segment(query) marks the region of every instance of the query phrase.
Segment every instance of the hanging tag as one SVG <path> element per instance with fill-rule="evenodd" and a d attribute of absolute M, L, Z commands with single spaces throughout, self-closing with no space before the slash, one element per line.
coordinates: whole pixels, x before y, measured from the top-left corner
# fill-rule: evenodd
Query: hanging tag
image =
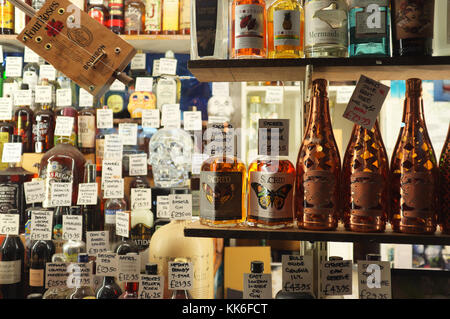
<path fill-rule="evenodd" d="M 17 57 L 7 56 L 5 60 L 6 60 L 5 71 L 5 76 L 8 77 L 22 77 L 23 63 L 22 57 Z"/>
<path fill-rule="evenodd" d="M 118 129 L 118 134 L 121 139 L 122 143 L 122 145 L 129 145 L 133 146 L 137 145 L 137 123 L 120 123 Z"/>
<path fill-rule="evenodd" d="M 104 153 L 103 158 L 105 159 L 109 159 L 122 160 L 123 154 L 123 146 L 122 139 L 119 134 L 109 134 L 105 136 L 104 149 Z"/>
<path fill-rule="evenodd" d="M 97 183 L 80 183 L 79 185 L 78 192 L 77 205 L 97 205 L 98 197 L 98 187 Z"/>
<path fill-rule="evenodd" d="M 49 81 L 55 81 L 56 77 L 56 69 L 51 65 L 40 65 L 39 78 L 40 80 L 45 79 L 46 79 Z"/>
<path fill-rule="evenodd" d="M 35 87 L 35 102 L 38 103 L 46 104 L 47 103 L 52 103 L 52 90 L 51 86 L 39 86 L 39 85 Z"/>
<path fill-rule="evenodd" d="M 278 86 L 267 86 L 266 88 L 265 101 L 266 104 L 283 104 L 284 96 L 284 87 Z"/>
<path fill-rule="evenodd" d="M 79 215 L 63 215 L 62 235 L 62 239 L 65 240 L 69 240 L 80 241 L 82 240 L 83 224 L 83 216 Z"/>
<path fill-rule="evenodd" d="M 133 154 L 129 155 L 129 175 L 132 176 L 145 176 L 148 174 L 147 163 L 147 156 L 146 152 L 141 154 Z"/>
<path fill-rule="evenodd" d="M 136 70 L 145 69 L 146 67 L 146 54 L 144 53 L 137 53 L 133 58 L 131 61 L 130 68 L 132 70 Z"/>
<path fill-rule="evenodd" d="M 140 255 L 136 254 L 129 254 L 125 255 L 118 255 L 118 282 L 139 282 L 140 270 Z"/>
<path fill-rule="evenodd" d="M 0 214 L 0 234 L 3 235 L 19 235 L 19 220 L 20 218 L 19 214 L 2 214 L 4 213 Z"/>
<path fill-rule="evenodd" d="M 71 106 L 72 104 L 72 92 L 70 88 L 67 88 L 63 89 L 57 89 L 56 92 L 56 106 L 61 107 L 67 106 Z"/>
<path fill-rule="evenodd" d="M 39 63 L 39 55 L 34 52 L 34 51 L 29 48 L 25 46 L 24 49 L 24 57 L 23 61 L 26 63 Z"/>
<path fill-rule="evenodd" d="M 135 87 L 135 91 L 143 91 L 152 92 L 153 86 L 153 78 L 151 77 L 138 77 L 136 78 Z"/>
<path fill-rule="evenodd" d="M 258 142 L 258 155 L 286 156 L 289 156 L 289 119 L 259 119 Z"/>
<path fill-rule="evenodd" d="M 152 76 L 155 77 L 157 77 L 161 75 L 161 73 L 159 71 L 160 60 L 158 59 L 157 59 L 153 60 Z"/>
<path fill-rule="evenodd" d="M 32 103 L 32 90 L 26 89 L 28 90 L 19 90 L 15 92 L 14 93 L 14 105 L 17 106 L 30 106 Z"/>
<path fill-rule="evenodd" d="M 93 264 L 89 262 L 87 263 L 70 263 L 67 267 L 67 272 L 70 274 L 67 278 L 67 288 L 77 288 L 89 286 L 89 288 L 92 284 L 92 268 Z"/>
<path fill-rule="evenodd" d="M 176 75 L 177 63 L 178 61 L 175 59 L 165 58 L 161 58 L 159 61 L 159 73 L 165 75 Z"/>
<path fill-rule="evenodd" d="M 137 209 L 151 209 L 152 207 L 151 189 L 149 188 L 131 188 L 131 208 L 132 210 Z"/>
<path fill-rule="evenodd" d="M 391 273 L 390 262 L 376 261 L 357 261 L 358 271 L 358 281 L 359 299 L 392 299 Z"/>
<path fill-rule="evenodd" d="M 170 218 L 174 220 L 192 220 L 192 194 L 169 194 L 169 204 Z"/>
<path fill-rule="evenodd" d="M 168 262 L 168 290 L 189 290 L 193 289 L 193 270 L 192 263 L 188 262 Z"/>
<path fill-rule="evenodd" d="M 116 214 L 116 235 L 128 238 L 129 236 L 129 224 L 130 214 L 127 212 L 117 211 Z"/>
<path fill-rule="evenodd" d="M 122 161 L 118 160 L 108 160 L 104 159 L 102 162 L 102 174 L 101 189 L 104 190 L 104 184 L 106 180 L 113 179 L 118 179 L 122 178 Z"/>
<path fill-rule="evenodd" d="M 66 287 L 67 283 L 67 280 L 69 276 L 67 269 L 69 263 L 46 263 L 45 266 L 46 269 L 45 274 L 45 289 Z"/>
<path fill-rule="evenodd" d="M 230 88 L 229 82 L 213 82 L 212 85 L 212 96 L 224 96 L 228 97 L 229 95 L 229 86 Z"/>
<path fill-rule="evenodd" d="M 282 291 L 292 293 L 313 292 L 313 261 L 312 256 L 288 255 L 282 255 Z"/>
<path fill-rule="evenodd" d="M 37 210 L 31 212 L 31 219 L 30 238 L 32 241 L 37 240 L 52 240 L 53 230 L 53 211 L 47 211 Z"/>
<path fill-rule="evenodd" d="M 92 96 L 89 92 L 82 88 L 80 88 L 79 95 L 79 106 L 82 107 L 92 107 L 94 103 L 93 94 Z"/>
<path fill-rule="evenodd" d="M 181 124 L 181 118 L 180 105 L 178 104 L 164 104 L 162 106 L 161 125 L 165 127 L 166 128 L 180 128 Z"/>
<path fill-rule="evenodd" d="M 13 105 L 12 100 L 10 97 L 0 97 L 0 120 L 8 120 L 6 121 L 12 120 Z"/>
<path fill-rule="evenodd" d="M 42 180 L 34 180 L 36 181 L 26 182 L 24 184 L 25 199 L 27 204 L 38 203 L 42 203 L 45 199 L 45 188 L 44 181 Z"/>
<path fill-rule="evenodd" d="M 243 299 L 272 299 L 272 279 L 271 274 L 264 274 L 244 273 L 243 295 Z"/>
<path fill-rule="evenodd" d="M 184 113 L 183 111 L 183 116 L 184 130 L 189 131 L 201 131 L 202 129 L 202 116 L 201 111 L 185 111 Z"/>
<path fill-rule="evenodd" d="M 108 276 L 115 277 L 117 276 L 119 272 L 119 268 L 118 257 L 117 253 L 107 252 L 102 252 L 97 254 L 96 261 L 96 275 L 104 277 L 104 276 Z"/>
<path fill-rule="evenodd" d="M 56 122 L 54 134 L 58 136 L 62 136 L 69 137 L 72 135 L 74 124 L 75 118 L 70 116 L 59 116 L 56 118 Z"/>
<path fill-rule="evenodd" d="M 112 109 L 97 109 L 97 128 L 100 129 L 105 129 L 112 128 L 114 127 L 113 122 L 113 113 Z"/>
<path fill-rule="evenodd" d="M 55 183 L 51 183 L 51 191 L 50 195 L 51 195 L 49 208 L 50 207 L 65 206 L 71 206 L 72 204 L 72 183 L 70 182 L 66 183 L 58 182 L 53 182 Z"/>
<path fill-rule="evenodd" d="M 322 296 L 329 296 L 348 295 L 352 294 L 352 260 L 332 260 L 330 261 L 322 261 L 320 269 L 321 276 L 320 281 L 321 287 L 320 292 Z"/>
<path fill-rule="evenodd" d="M 86 239 L 87 253 L 91 256 L 96 255 L 100 253 L 107 252 L 109 249 L 109 231 L 87 231 L 86 234 Z M 98 260 L 96 260 L 97 264 Z"/>
<path fill-rule="evenodd" d="M 142 127 L 145 128 L 159 128 L 160 126 L 160 113 L 158 109 L 146 109 L 142 110 Z"/>
<path fill-rule="evenodd" d="M 165 218 L 169 219 L 171 217 L 170 210 L 170 203 L 169 196 L 157 196 L 157 218 Z"/>
<path fill-rule="evenodd" d="M 17 163 L 21 162 L 22 148 L 22 143 L 4 143 L 3 145 L 2 160 L 3 163 Z"/>
<path fill-rule="evenodd" d="M 140 299 L 163 299 L 164 280 L 164 276 L 152 275 L 148 275 L 140 274 L 139 290 L 138 297 Z"/>
<path fill-rule="evenodd" d="M 124 179 L 122 178 L 114 178 L 112 179 L 106 179 L 104 182 L 104 198 L 107 199 L 111 199 L 115 198 L 119 199 L 124 198 Z"/>
<path fill-rule="evenodd" d="M 116 79 L 111 85 L 109 89 L 111 91 L 125 91 L 126 89 L 126 88 L 125 84 Z"/>

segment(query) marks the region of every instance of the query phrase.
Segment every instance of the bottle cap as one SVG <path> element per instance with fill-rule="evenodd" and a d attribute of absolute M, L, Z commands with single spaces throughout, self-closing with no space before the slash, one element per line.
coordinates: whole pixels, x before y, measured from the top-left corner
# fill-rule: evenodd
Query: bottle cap
<path fill-rule="evenodd" d="M 406 96 L 420 96 L 422 93 L 422 80 L 417 78 L 411 78 L 407 80 L 406 81 Z"/>
<path fill-rule="evenodd" d="M 366 260 L 369 261 L 381 261 L 381 255 L 377 254 L 367 254 L 366 256 Z"/>
<path fill-rule="evenodd" d="M 146 274 L 152 275 L 156 275 L 157 273 L 158 265 L 155 263 L 150 263 L 152 264 L 148 264 L 145 266 L 145 270 Z"/>
<path fill-rule="evenodd" d="M 89 262 L 89 258 L 88 254 L 84 253 L 80 253 L 78 256 L 78 262 L 81 263 L 85 263 Z"/>
<path fill-rule="evenodd" d="M 189 188 L 183 188 L 179 187 L 181 188 L 171 188 L 170 190 L 170 194 L 190 194 L 190 192 Z"/>
<path fill-rule="evenodd" d="M 171 59 L 175 58 L 174 52 L 170 50 L 169 50 L 165 52 L 165 58 L 171 58 Z"/>
<path fill-rule="evenodd" d="M 81 214 L 81 210 L 80 206 L 70 206 L 69 212 L 70 210 L 70 215 L 79 215 Z"/>
<path fill-rule="evenodd" d="M 317 79 L 313 81 L 312 86 L 312 95 L 314 96 L 327 97 L 327 89 L 328 81 L 324 79 Z"/>
<path fill-rule="evenodd" d="M 250 103 L 261 103 L 261 97 L 259 96 L 250 96 Z"/>
<path fill-rule="evenodd" d="M 261 261 L 252 261 L 251 264 L 251 273 L 263 273 L 264 269 L 264 263 Z"/>
<path fill-rule="evenodd" d="M 343 257 L 337 256 L 330 256 L 329 259 L 329 261 L 336 261 L 343 260 Z"/>
<path fill-rule="evenodd" d="M 22 143 L 22 137 L 18 135 L 11 135 L 9 140 L 11 144 L 12 143 Z"/>

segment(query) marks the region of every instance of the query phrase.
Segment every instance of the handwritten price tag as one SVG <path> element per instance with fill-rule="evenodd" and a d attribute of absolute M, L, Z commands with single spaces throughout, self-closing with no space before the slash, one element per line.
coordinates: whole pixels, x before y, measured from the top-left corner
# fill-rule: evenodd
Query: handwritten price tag
<path fill-rule="evenodd" d="M 84 286 L 92 286 L 92 263 L 70 263 L 67 267 L 67 271 L 69 275 L 67 278 L 67 288 L 78 288 Z"/>
<path fill-rule="evenodd" d="M 48 207 L 67 206 L 71 206 L 72 204 L 72 183 L 65 183 L 55 182 L 51 184 L 51 191 L 50 206 Z"/>
<path fill-rule="evenodd" d="M 0 100 L 0 120 L 11 120 L 12 118 L 13 102 L 11 98 L 7 97 L 1 97 Z M 4 93 L 5 95 L 5 90 Z"/>
<path fill-rule="evenodd" d="M 0 234 L 7 235 L 18 235 L 19 233 L 19 218 L 20 218 L 19 214 L 0 214 Z"/>
<path fill-rule="evenodd" d="M 105 252 L 109 250 L 109 231 L 89 231 L 87 232 L 86 233 L 86 237 L 87 253 L 90 255 L 94 255 Z"/>
<path fill-rule="evenodd" d="M 145 91 L 152 92 L 153 84 L 153 78 L 151 77 L 138 77 L 136 78 L 135 87 L 135 91 Z"/>
<path fill-rule="evenodd" d="M 313 263 L 312 256 L 288 255 L 282 255 L 282 290 L 286 292 L 300 293 L 301 292 L 312 292 L 313 280 Z"/>
<path fill-rule="evenodd" d="M 3 163 L 18 163 L 21 161 L 22 149 L 22 143 L 4 143 L 3 145 L 2 160 Z"/>
<path fill-rule="evenodd" d="M 177 64 L 177 59 L 163 58 L 162 57 L 159 61 L 159 73 L 163 75 L 174 75 L 176 74 Z"/>
<path fill-rule="evenodd" d="M 67 281 L 69 275 L 67 271 L 67 266 L 68 268 L 69 263 L 46 263 L 45 282 L 45 288 L 47 289 L 51 288 L 66 287 Z"/>
<path fill-rule="evenodd" d="M 46 79 L 49 81 L 54 81 L 56 78 L 56 69 L 51 65 L 40 65 L 39 78 L 40 79 Z"/>
<path fill-rule="evenodd" d="M 31 225 L 30 234 L 31 240 L 52 240 L 52 236 L 53 230 L 52 226 L 53 218 L 53 211 L 46 211 L 38 210 L 31 212 Z"/>
<path fill-rule="evenodd" d="M 120 123 L 118 129 L 119 136 L 121 139 L 123 145 L 130 145 L 132 146 L 137 145 L 137 124 L 135 123 Z"/>
<path fill-rule="evenodd" d="M 121 136 L 118 134 L 110 134 L 105 136 L 104 149 L 104 154 L 103 158 L 105 159 L 112 160 L 122 160 L 123 154 L 123 144 L 124 146 Z"/>
<path fill-rule="evenodd" d="M 104 198 L 108 199 L 113 198 L 119 198 L 119 199 L 124 197 L 124 179 L 122 178 L 115 178 L 113 179 L 108 179 L 104 181 Z"/>
<path fill-rule="evenodd" d="M 358 279 L 359 299 L 392 299 L 391 278 L 390 262 L 374 261 L 357 261 L 358 269 Z"/>
<path fill-rule="evenodd" d="M 169 201 L 170 205 L 169 210 L 171 215 L 170 218 L 176 220 L 188 220 L 192 219 L 192 194 L 169 194 Z"/>
<path fill-rule="evenodd" d="M 78 192 L 77 205 L 97 205 L 98 197 L 98 187 L 97 183 L 80 183 L 79 186 Z"/>
<path fill-rule="evenodd" d="M 168 290 L 189 290 L 193 288 L 193 270 L 192 263 L 188 262 L 168 262 Z"/>
<path fill-rule="evenodd" d="M 272 281 L 271 274 L 262 274 L 244 273 L 243 295 L 243 299 L 272 299 Z"/>
<path fill-rule="evenodd" d="M 270 104 L 281 104 L 283 103 L 284 93 L 284 88 L 280 86 L 267 86 L 266 89 L 265 99 L 265 103 Z"/>
<path fill-rule="evenodd" d="M 145 275 L 141 274 L 140 277 L 139 289 L 138 298 L 141 299 L 162 299 L 163 297 L 164 277 L 155 275 Z"/>
<path fill-rule="evenodd" d="M 133 154 L 129 155 L 129 175 L 132 176 L 146 176 L 148 172 L 147 165 L 147 156 L 146 152 L 141 154 Z"/>
<path fill-rule="evenodd" d="M 120 160 L 108 160 L 104 159 L 102 162 L 102 180 L 101 189 L 104 190 L 104 185 L 106 180 L 113 179 L 117 179 L 122 178 L 122 161 Z"/>
<path fill-rule="evenodd" d="M 62 238 L 64 240 L 69 240 L 80 241 L 82 240 L 83 222 L 83 216 L 79 215 L 63 215 Z"/>
<path fill-rule="evenodd" d="M 157 217 L 160 218 L 170 218 L 171 214 L 170 213 L 170 203 L 169 196 L 157 196 Z"/>
<path fill-rule="evenodd" d="M 118 257 L 116 253 L 106 252 L 102 252 L 104 253 L 98 253 L 96 259 L 96 275 L 101 276 L 117 276 L 118 272 Z"/>
<path fill-rule="evenodd" d="M 160 113 L 158 109 L 146 109 L 142 110 L 142 127 L 145 128 L 159 128 L 160 126 Z"/>
<path fill-rule="evenodd" d="M 137 209 L 151 209 L 152 198 L 151 197 L 151 189 L 149 188 L 131 188 L 131 208 L 132 210 Z"/>
<path fill-rule="evenodd" d="M 113 113 L 112 109 L 97 109 L 97 128 L 102 129 L 113 128 Z"/>
<path fill-rule="evenodd" d="M 352 260 L 333 260 L 331 261 L 322 261 L 321 266 L 321 291 L 322 296 L 350 295 L 352 294 Z"/>
<path fill-rule="evenodd" d="M 140 256 L 137 254 L 129 254 L 125 255 L 118 255 L 118 266 L 119 272 L 117 277 L 118 277 L 119 282 L 139 282 L 140 276 Z"/>
<path fill-rule="evenodd" d="M 189 131 L 201 131 L 202 129 L 202 115 L 200 111 L 185 111 L 184 113 L 183 111 L 183 116 L 184 130 Z"/>
<path fill-rule="evenodd" d="M 63 136 L 70 137 L 72 133 L 75 119 L 74 117 L 66 116 L 58 116 L 56 119 L 56 123 L 55 130 L 54 134 L 58 136 Z"/>
<path fill-rule="evenodd" d="M 116 211 L 116 235 L 128 238 L 129 236 L 129 228 L 130 216 L 129 212 Z"/>

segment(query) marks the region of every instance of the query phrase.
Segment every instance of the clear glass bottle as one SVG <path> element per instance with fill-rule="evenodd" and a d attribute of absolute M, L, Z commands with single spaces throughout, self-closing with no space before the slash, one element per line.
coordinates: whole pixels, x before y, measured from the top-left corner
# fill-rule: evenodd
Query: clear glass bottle
<path fill-rule="evenodd" d="M 180 18 L 179 13 L 180 0 L 162 0 L 162 34 L 169 35 L 179 34 L 179 22 Z"/>
<path fill-rule="evenodd" d="M 300 0 L 277 0 L 268 8 L 268 19 L 267 23 L 268 35 L 268 58 L 302 58 L 304 54 L 303 50 L 304 44 L 304 11 Z"/>
<path fill-rule="evenodd" d="M 348 13 L 348 9 L 346 0 L 305 0 L 305 58 L 343 57 L 347 57 L 348 51 L 348 22 L 347 17 Z"/>
<path fill-rule="evenodd" d="M 116 236 L 116 212 L 123 212 L 127 210 L 127 203 L 125 199 L 118 199 L 112 198 L 114 199 L 107 199 L 104 204 L 104 230 L 109 232 L 109 241 L 110 247 L 114 247 L 120 240 L 120 236 Z"/>
<path fill-rule="evenodd" d="M 55 115 L 52 109 L 54 104 L 52 103 L 37 103 L 38 109 L 34 112 L 32 132 L 33 134 L 32 141 L 33 139 L 33 152 L 38 153 L 44 153 L 51 149 L 54 145 L 54 137 L 55 119 Z M 51 87 L 52 96 L 55 93 L 55 89 L 53 85 L 49 83 L 48 79 L 42 79 L 39 86 L 47 86 Z"/>
<path fill-rule="evenodd" d="M 446 141 L 442 150 L 439 163 L 440 177 L 440 205 L 441 217 L 440 219 L 441 231 L 446 234 L 450 234 L 450 123 L 447 135 Z"/>
<path fill-rule="evenodd" d="M 77 120 L 78 112 L 76 108 L 72 106 L 66 106 L 64 107 L 58 107 L 55 111 L 55 126 L 56 128 L 56 123 L 59 116 L 69 117 L 73 117 L 74 119 L 73 123 L 72 132 L 70 136 L 62 136 L 54 134 L 54 144 L 56 145 L 61 143 L 74 145 L 72 146 L 77 147 L 78 143 L 77 141 L 78 135 L 78 125 Z"/>
<path fill-rule="evenodd" d="M 32 130 L 33 116 L 33 112 L 29 105 L 18 105 L 14 111 L 14 134 L 20 136 L 22 141 L 22 149 L 23 153 L 31 153 L 33 148 Z M 29 90 L 28 84 L 23 83 L 21 86 L 21 90 Z"/>
<path fill-rule="evenodd" d="M 69 239 L 64 243 L 63 248 L 63 253 L 65 257 L 66 260 L 70 262 L 77 262 L 77 261 L 82 254 L 86 253 L 86 245 L 84 240 L 77 240 Z M 79 206 L 71 206 L 69 210 L 67 211 L 66 209 L 66 214 L 67 212 L 69 216 L 70 215 L 82 216 L 81 210 Z M 85 233 L 83 233 L 83 237 L 85 237 Z"/>
<path fill-rule="evenodd" d="M 79 287 L 75 288 L 75 289 L 71 294 L 67 296 L 67 299 L 95 299 L 96 295 L 95 292 L 91 286 L 82 285 Z M 89 262 L 89 258 L 88 254 L 80 254 L 78 257 L 78 263 L 87 263 Z"/>
<path fill-rule="evenodd" d="M 140 0 L 126 0 L 125 4 L 124 13 L 124 28 L 125 34 L 132 35 L 136 35 L 143 34 L 145 29 L 145 4 Z"/>
<path fill-rule="evenodd" d="M 145 5 L 146 9 L 145 22 L 145 32 L 148 34 L 160 34 L 162 31 L 162 26 L 161 22 L 162 16 L 162 9 L 161 4 L 162 0 L 146 0 Z"/>

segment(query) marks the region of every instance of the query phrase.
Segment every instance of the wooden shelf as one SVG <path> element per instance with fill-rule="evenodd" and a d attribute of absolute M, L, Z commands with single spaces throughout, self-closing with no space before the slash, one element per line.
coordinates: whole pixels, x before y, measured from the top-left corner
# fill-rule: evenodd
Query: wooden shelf
<path fill-rule="evenodd" d="M 361 74 L 377 80 L 403 80 L 417 76 L 423 80 L 442 80 L 450 78 L 450 57 L 411 57 L 365 58 L 327 58 L 305 59 L 250 59 L 228 60 L 192 60 L 188 62 L 188 67 L 192 74 L 201 82 L 212 82 L 216 81 L 225 82 L 272 81 L 303 81 L 305 77 L 306 65 L 313 65 L 313 78 L 324 78 L 330 81 L 357 81 Z"/>
<path fill-rule="evenodd" d="M 224 228 L 204 226 L 197 221 L 191 224 L 184 229 L 185 236 L 192 237 L 226 238 L 249 239 L 286 240 L 309 241 L 353 242 L 391 243 L 394 244 L 413 244 L 436 245 L 450 245 L 450 235 L 445 235 L 437 232 L 433 235 L 415 235 L 395 233 L 390 229 L 383 233 L 360 233 L 345 231 L 342 226 L 335 231 L 310 231 L 297 229 L 293 228 L 289 229 L 272 230 L 246 227 Z"/>

